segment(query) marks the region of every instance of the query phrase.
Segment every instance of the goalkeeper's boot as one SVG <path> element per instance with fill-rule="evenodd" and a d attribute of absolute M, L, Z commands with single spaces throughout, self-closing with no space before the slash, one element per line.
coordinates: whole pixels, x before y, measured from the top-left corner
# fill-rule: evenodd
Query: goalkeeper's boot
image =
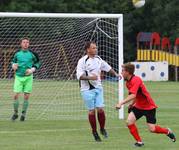
<path fill-rule="evenodd" d="M 25 121 L 25 112 L 22 112 L 22 114 L 20 118 L 20 121 Z"/>
<path fill-rule="evenodd" d="M 173 142 L 177 141 L 176 140 L 176 138 L 172 130 L 168 128 L 169 132 L 167 135 L 172 141 Z"/>
<path fill-rule="evenodd" d="M 105 137 L 103 138 L 108 138 L 108 135 L 106 130 L 104 129 L 100 129 L 100 133 Z"/>
<path fill-rule="evenodd" d="M 96 142 L 101 142 L 101 139 L 97 132 L 93 132 L 93 135 Z"/>
<path fill-rule="evenodd" d="M 142 142 L 137 142 L 133 145 L 136 147 L 140 147 L 144 146 L 144 143 Z"/>
<path fill-rule="evenodd" d="M 14 121 L 18 118 L 18 114 L 16 113 L 15 112 L 11 118 L 12 121 Z"/>
<path fill-rule="evenodd" d="M 21 115 L 20 120 L 21 121 L 25 121 L 25 116 Z"/>

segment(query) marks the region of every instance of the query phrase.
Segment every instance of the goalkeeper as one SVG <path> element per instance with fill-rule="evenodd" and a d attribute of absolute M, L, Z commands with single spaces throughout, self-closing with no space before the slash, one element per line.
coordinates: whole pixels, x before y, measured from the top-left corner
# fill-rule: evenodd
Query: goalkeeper
<path fill-rule="evenodd" d="M 38 55 L 30 50 L 29 48 L 29 44 L 30 40 L 27 38 L 22 38 L 20 41 L 20 45 L 21 47 L 22 48 L 15 52 L 15 53 L 12 60 L 12 67 L 15 72 L 14 91 L 15 92 L 13 105 L 14 109 L 14 114 L 13 114 L 11 119 L 14 121 L 18 118 L 19 98 L 20 93 L 24 93 L 24 100 L 22 109 L 22 113 L 20 119 L 20 121 L 24 121 L 29 104 L 29 99 L 31 91 L 32 93 L 33 76 L 33 72 L 40 67 L 40 63 Z"/>

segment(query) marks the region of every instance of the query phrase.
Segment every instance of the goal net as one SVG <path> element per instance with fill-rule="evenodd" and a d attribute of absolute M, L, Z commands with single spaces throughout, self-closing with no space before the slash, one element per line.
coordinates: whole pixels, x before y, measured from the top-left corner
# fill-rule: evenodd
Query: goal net
<path fill-rule="evenodd" d="M 104 15 L 70 14 L 63 14 L 13 13 L 0 13 L 0 86 L 1 84 L 0 93 L 0 110 L 1 120 L 5 120 L 9 119 L 13 112 L 13 89 L 14 73 L 11 66 L 12 57 L 14 52 L 20 48 L 19 39 L 23 37 L 30 37 L 30 49 L 38 53 L 42 64 L 41 68 L 34 73 L 33 91 L 29 100 L 30 104 L 27 114 L 27 118 L 33 120 L 41 119 L 46 120 L 73 119 L 82 119 L 87 117 L 84 103 L 80 95 L 80 91 L 79 84 L 76 78 L 76 66 L 78 61 L 85 53 L 84 46 L 86 41 L 92 40 L 97 43 L 98 51 L 98 55 L 100 56 L 112 66 L 117 72 L 120 71 L 120 65 L 123 61 L 122 32 L 122 15 Z M 102 73 L 101 76 L 104 88 L 105 110 L 108 117 L 117 118 L 119 114 L 115 111 L 114 107 L 119 99 L 119 95 L 123 97 L 123 83 L 118 84 L 118 80 L 107 73 Z M 23 97 L 21 94 L 20 105 L 23 101 Z M 22 105 L 19 106 L 19 112 L 21 112 Z M 122 119 L 123 113 L 121 110 L 120 116 Z"/>

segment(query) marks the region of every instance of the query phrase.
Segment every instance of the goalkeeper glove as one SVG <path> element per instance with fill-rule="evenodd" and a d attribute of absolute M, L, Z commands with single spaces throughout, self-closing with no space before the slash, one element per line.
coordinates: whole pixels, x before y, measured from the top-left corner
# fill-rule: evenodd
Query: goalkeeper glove
<path fill-rule="evenodd" d="M 30 68 L 32 69 L 27 69 L 26 71 L 26 75 L 29 75 L 33 73 L 34 71 L 35 73 L 36 68 L 34 67 Z"/>
<path fill-rule="evenodd" d="M 12 63 L 12 68 L 15 72 L 17 70 L 18 66 L 19 65 L 15 63 L 13 65 Z"/>

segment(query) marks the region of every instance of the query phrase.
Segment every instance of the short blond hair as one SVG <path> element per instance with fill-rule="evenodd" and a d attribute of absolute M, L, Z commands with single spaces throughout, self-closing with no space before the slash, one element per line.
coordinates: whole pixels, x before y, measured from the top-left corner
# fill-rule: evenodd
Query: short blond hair
<path fill-rule="evenodd" d="M 122 67 L 123 69 L 124 67 L 125 71 L 129 72 L 129 74 L 133 75 L 135 70 L 135 65 L 130 63 L 125 63 L 127 64 L 123 64 Z"/>

